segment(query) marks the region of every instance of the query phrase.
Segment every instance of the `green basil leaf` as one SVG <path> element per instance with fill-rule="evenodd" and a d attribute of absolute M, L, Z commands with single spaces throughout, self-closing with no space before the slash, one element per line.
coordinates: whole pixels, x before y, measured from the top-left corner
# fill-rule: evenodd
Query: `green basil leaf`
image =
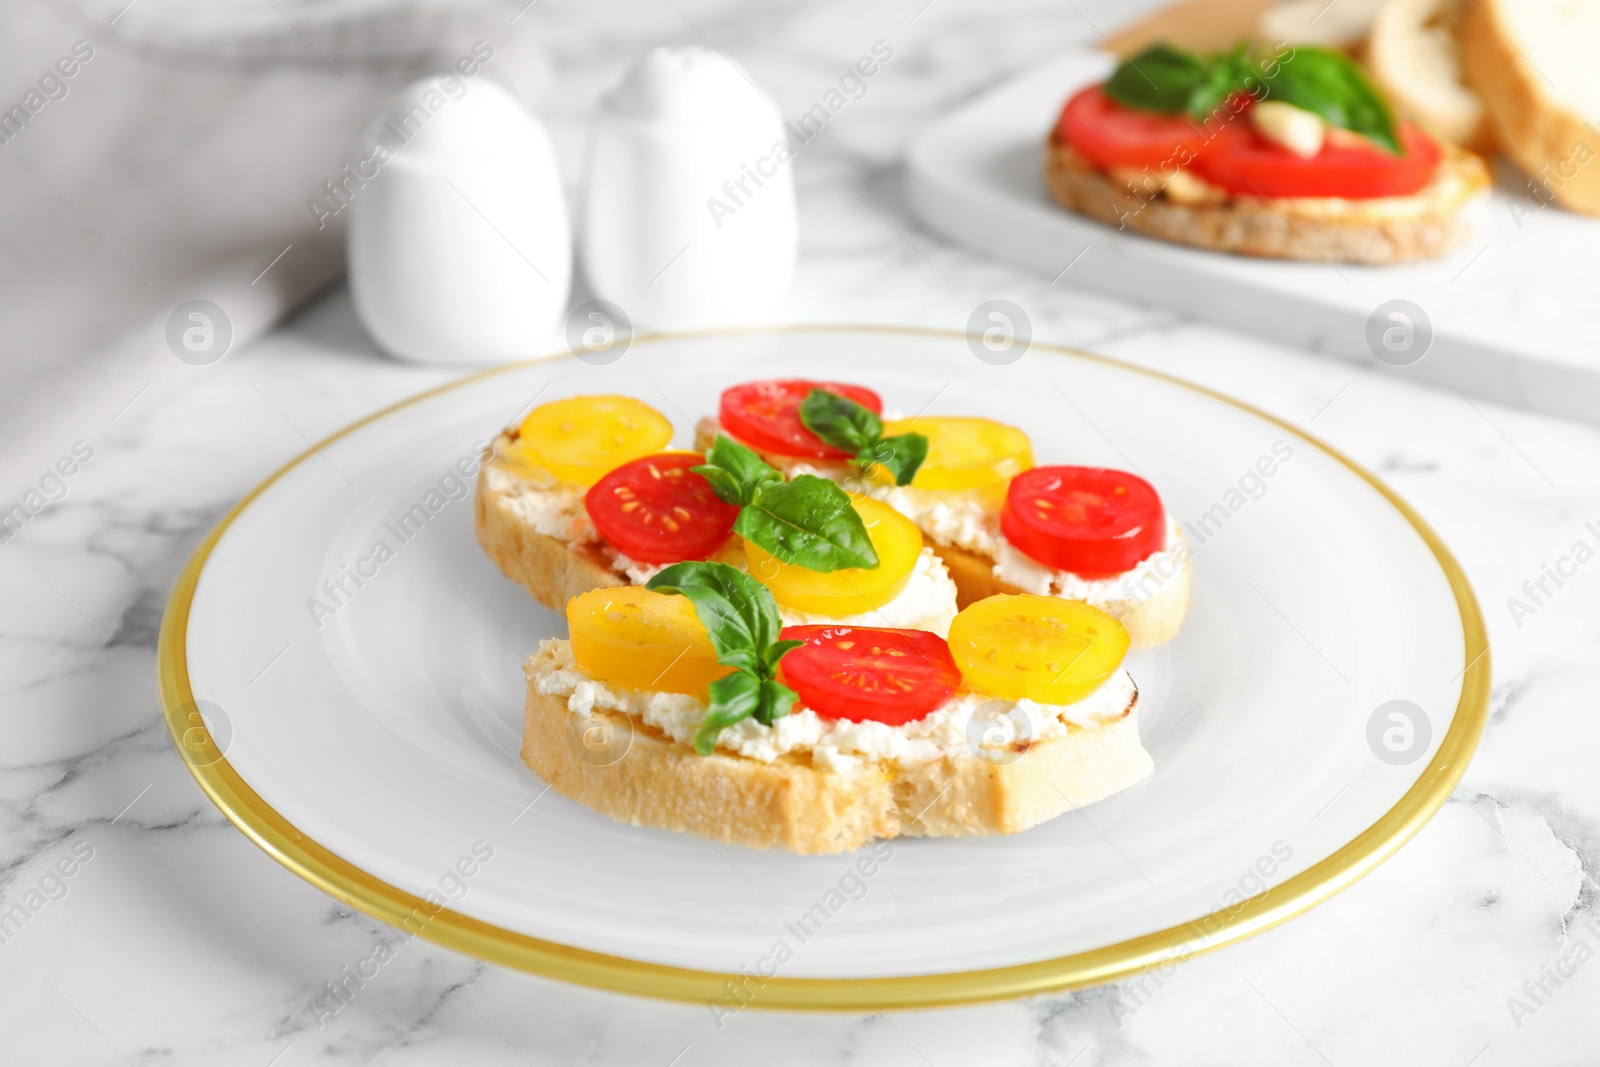
<path fill-rule="evenodd" d="M 714 751 L 717 739 L 726 728 L 757 713 L 762 705 L 762 682 L 755 675 L 739 671 L 713 681 L 710 686 L 711 702 L 704 720 L 694 738 L 694 747 L 701 756 L 708 756 Z"/>
<path fill-rule="evenodd" d="M 691 467 L 692 471 L 701 475 L 707 480 L 717 497 L 726 503 L 741 507 L 744 502 L 745 488 L 735 475 L 720 467 L 707 464 Z"/>
<path fill-rule="evenodd" d="M 694 747 L 701 756 L 711 754 L 723 729 L 751 716 L 766 725 L 789 713 L 798 695 L 772 677 L 782 656 L 803 642 L 776 639 L 782 625 L 772 593 L 750 575 L 722 563 L 689 561 L 666 567 L 645 585 L 651 590 L 688 597 L 710 636 L 720 662 L 736 670 L 712 683 L 707 714 L 694 739 Z"/>
<path fill-rule="evenodd" d="M 797 699 L 795 691 L 771 678 L 759 679 L 749 673 L 737 672 L 714 681 L 710 687 L 711 702 L 706 715 L 694 738 L 694 747 L 701 756 L 711 755 L 723 730 L 744 719 L 753 717 L 764 725 L 770 726 L 778 719 L 788 715 Z"/>
<path fill-rule="evenodd" d="M 883 438 L 856 456 L 863 469 L 869 469 L 873 465 L 881 465 L 894 476 L 896 485 L 903 486 L 910 484 L 927 455 L 930 440 L 917 432 Z"/>
<path fill-rule="evenodd" d="M 1215 116 L 1217 112 L 1235 93 L 1250 92 L 1259 88 L 1262 80 L 1248 61 L 1244 51 L 1236 49 L 1234 53 L 1222 54 L 1213 57 L 1207 73 L 1195 86 L 1186 105 L 1186 109 L 1191 118 L 1203 123 Z"/>
<path fill-rule="evenodd" d="M 716 591 L 699 587 L 674 588 L 662 586 L 658 591 L 683 595 L 691 601 L 699 618 L 706 628 L 717 654 L 718 662 L 742 672 L 759 672 L 762 663 L 759 647 L 750 634 L 748 623 L 735 603 Z"/>
<path fill-rule="evenodd" d="M 882 435 L 882 422 L 876 414 L 866 407 L 847 397 L 820 389 L 812 389 L 801 403 L 798 412 L 803 425 L 827 444 L 854 453 L 869 447 Z"/>
<path fill-rule="evenodd" d="M 787 686 L 770 678 L 761 680 L 758 707 L 754 714 L 758 721 L 770 727 L 775 720 L 789 714 L 799 694 Z"/>
<path fill-rule="evenodd" d="M 801 646 L 805 642 L 793 639 L 776 641 L 767 647 L 762 657 L 766 675 L 771 676 L 775 671 L 778 663 L 786 653 L 796 647 Z"/>
<path fill-rule="evenodd" d="M 763 461 L 757 453 L 724 434 L 719 435 L 706 455 L 707 463 L 690 469 L 705 476 L 718 496 L 726 502 L 742 506 L 750 503 L 763 486 L 784 481 L 780 471 Z"/>
<path fill-rule="evenodd" d="M 1386 100 L 1374 87 L 1353 59 L 1341 52 L 1327 49 L 1302 47 L 1280 63 L 1274 75 L 1265 79 L 1267 98 L 1277 100 L 1316 114 L 1332 125 L 1367 137 L 1395 154 L 1401 153 L 1394 116 Z"/>
<path fill-rule="evenodd" d="M 1343 52 L 1303 46 L 1281 61 L 1258 65 L 1245 47 L 1204 57 L 1159 44 L 1123 63 L 1103 86 L 1107 95 L 1127 107 L 1170 115 L 1186 111 L 1195 121 L 1206 122 L 1234 93 L 1242 92 L 1278 100 L 1321 116 L 1329 124 L 1367 137 L 1394 153 L 1401 152 L 1394 115 L 1383 95 L 1375 88 L 1357 63 Z"/>
<path fill-rule="evenodd" d="M 1209 75 L 1212 65 L 1202 56 L 1159 43 L 1121 64 L 1103 86 L 1103 91 L 1114 100 L 1131 108 L 1162 113 L 1181 113 L 1189 107 L 1192 94 Z"/>
<path fill-rule="evenodd" d="M 788 482 L 762 487 L 754 501 L 740 511 L 733 530 L 781 560 L 823 573 L 841 569 L 877 567 L 879 560 L 863 523 L 844 491 L 835 483 L 813 475 L 801 475 Z"/>
<path fill-rule="evenodd" d="M 778 609 L 770 591 L 755 578 L 729 565 L 715 562 L 685 561 L 666 567 L 645 583 L 648 590 L 683 595 L 690 599 L 700 620 L 705 626 L 721 663 L 743 671 L 769 670 L 769 649 L 776 642 L 781 625 Z"/>

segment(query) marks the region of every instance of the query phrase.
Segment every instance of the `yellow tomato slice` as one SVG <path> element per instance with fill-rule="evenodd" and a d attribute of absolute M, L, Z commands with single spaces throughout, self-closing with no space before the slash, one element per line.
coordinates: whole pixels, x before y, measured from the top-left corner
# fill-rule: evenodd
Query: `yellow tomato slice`
<path fill-rule="evenodd" d="M 1063 705 L 1085 699 L 1120 668 L 1129 645 L 1128 632 L 1117 619 L 1088 605 L 1059 598 L 1025 595 L 994 595 L 971 605 L 956 616 L 948 633 L 951 652 L 964 677 L 973 688 L 1010 700 L 1029 699 L 1042 704 Z"/>
<path fill-rule="evenodd" d="M 573 654 L 579 668 L 595 679 L 625 688 L 704 695 L 712 681 L 732 671 L 716 661 L 716 652 L 688 597 L 632 587 L 593 590 L 568 600 L 566 611 Z"/>
<path fill-rule="evenodd" d="M 770 589 L 778 604 L 797 611 L 837 618 L 860 614 L 879 608 L 893 600 L 907 585 L 922 548 L 922 534 L 915 525 L 887 505 L 869 498 L 853 498 L 853 503 L 866 528 L 880 561 L 876 568 L 841 569 L 826 574 L 781 561 L 748 539 L 744 545 L 749 572 Z"/>
<path fill-rule="evenodd" d="M 922 416 L 914 419 L 886 422 L 884 429 L 885 436 L 916 432 L 929 438 L 929 453 L 910 484 L 915 488 L 937 490 L 963 490 L 1003 484 L 1034 465 L 1031 444 L 1027 435 L 1015 427 L 986 418 L 965 417 Z"/>
<path fill-rule="evenodd" d="M 565 481 L 587 486 L 622 464 L 663 450 L 673 435 L 671 423 L 653 408 L 633 398 L 616 395 L 595 395 L 567 398 L 538 406 L 524 418 L 520 430 L 520 446 L 530 460 Z"/>

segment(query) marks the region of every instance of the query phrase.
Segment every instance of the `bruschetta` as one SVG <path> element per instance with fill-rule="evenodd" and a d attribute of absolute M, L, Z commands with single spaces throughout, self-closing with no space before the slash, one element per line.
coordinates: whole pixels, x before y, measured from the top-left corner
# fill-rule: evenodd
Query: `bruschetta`
<path fill-rule="evenodd" d="M 891 507 L 869 498 L 852 499 L 832 481 L 802 474 L 788 477 L 733 440 L 712 441 L 703 452 L 669 451 L 673 427 L 665 417 L 637 399 L 621 396 L 579 396 L 543 404 L 494 440 L 476 486 L 475 525 L 480 545 L 501 570 L 552 610 L 561 610 L 570 598 L 593 589 L 642 584 L 673 562 L 715 560 L 749 571 L 771 590 L 787 623 L 880 625 L 944 632 L 957 611 L 955 586 L 938 554 L 926 546 L 920 530 Z"/>
<path fill-rule="evenodd" d="M 703 443 L 724 434 L 757 450 L 766 461 L 794 475 L 813 475 L 835 480 L 852 493 L 885 503 L 916 525 L 955 583 L 960 608 L 998 593 L 1029 593 L 1085 602 L 1120 619 L 1138 649 L 1162 643 L 1176 635 L 1187 612 L 1190 584 L 1189 549 L 1179 524 L 1167 514 L 1158 493 L 1143 478 L 1125 472 L 1070 466 L 1035 467 L 1031 441 L 1021 429 L 987 418 L 922 415 L 908 420 L 881 420 L 882 401 L 871 390 L 847 384 L 787 379 L 743 383 L 723 392 L 716 419 L 701 420 L 697 440 Z M 922 437 L 921 458 L 904 482 L 875 457 L 894 451 L 881 443 Z M 855 426 L 853 438 L 833 433 L 839 423 Z"/>
<path fill-rule="evenodd" d="M 927 631 L 893 628 L 807 625 L 782 627 L 771 594 L 744 571 L 716 563 L 682 563 L 658 572 L 646 586 L 595 590 L 572 599 L 565 608 L 571 639 L 546 639 L 526 663 L 527 694 L 523 760 L 557 792 L 620 822 L 699 835 L 712 841 L 806 853 L 837 853 L 896 836 L 952 837 L 1016 833 L 1138 783 L 1154 766 L 1138 737 L 1138 689 L 1122 665 L 1129 638 L 1117 620 L 1083 604 L 1035 596 L 997 596 L 972 605 L 954 619 L 948 640 Z"/>
<path fill-rule="evenodd" d="M 1125 61 L 1106 82 L 1079 89 L 1067 101 L 1045 145 L 1044 172 L 1047 188 L 1061 206 L 1106 223 L 1174 242 L 1243 255 L 1331 262 L 1392 263 L 1444 255 L 1465 243 L 1486 218 L 1489 173 L 1481 158 L 1396 118 L 1387 99 L 1349 55 L 1333 49 L 1284 45 L 1264 54 L 1242 50 L 1203 56 L 1161 44 Z"/>

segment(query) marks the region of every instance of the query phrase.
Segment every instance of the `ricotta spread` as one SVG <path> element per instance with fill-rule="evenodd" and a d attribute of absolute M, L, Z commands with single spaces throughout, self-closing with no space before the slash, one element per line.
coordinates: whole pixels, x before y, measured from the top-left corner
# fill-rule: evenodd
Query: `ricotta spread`
<path fill-rule="evenodd" d="M 877 485 L 871 491 L 871 495 L 889 505 L 907 517 L 937 543 L 953 545 L 991 558 L 999 557 L 1004 540 L 999 528 L 999 511 L 995 504 L 995 493 L 983 490 L 927 490 L 908 487 Z"/>
<path fill-rule="evenodd" d="M 879 608 L 856 614 L 840 617 L 811 614 L 779 605 L 780 616 L 785 625 L 821 624 L 926 629 L 945 636 L 956 613 L 957 590 L 944 564 L 931 548 L 923 547 L 905 587 L 893 600 Z"/>
<path fill-rule="evenodd" d="M 1137 688 L 1125 669 L 1118 672 L 1090 696 L 1070 705 L 1044 705 L 1029 700 L 1011 701 L 968 690 L 959 691 L 943 706 L 919 720 L 901 725 L 826 719 L 797 703 L 791 713 L 768 726 L 748 718 L 724 730 L 716 746 L 721 751 L 768 763 L 788 754 L 809 754 L 816 767 L 829 771 L 857 770 L 865 761 L 912 765 L 973 754 L 977 746 L 993 744 L 996 740 L 1034 743 L 1123 719 L 1137 699 Z M 614 687 L 589 677 L 577 667 L 566 639 L 545 639 L 523 667 L 528 681 L 540 695 L 564 697 L 570 713 L 587 717 L 596 709 L 626 713 L 678 742 L 690 745 L 704 718 L 707 706 L 694 696 Z M 977 724 L 972 723 L 973 714 L 982 710 Z"/>
<path fill-rule="evenodd" d="M 501 444 L 497 442 L 494 456 L 486 466 L 484 474 L 487 487 L 502 498 L 506 506 L 520 520 L 540 534 L 571 542 L 582 543 L 599 542 L 599 536 L 588 516 L 583 502 L 587 487 L 563 481 L 545 471 L 525 464 L 504 454 Z"/>
<path fill-rule="evenodd" d="M 624 575 L 633 584 L 645 584 L 666 565 L 635 562 L 602 540 L 589 517 L 583 502 L 588 487 L 563 481 L 504 452 L 502 443 L 498 443 L 494 457 L 485 468 L 486 484 L 519 520 L 540 534 L 570 543 L 595 546 L 607 560 L 612 570 Z"/>
<path fill-rule="evenodd" d="M 1147 600 L 1181 572 L 1189 557 L 1189 547 L 1176 520 L 1168 515 L 1166 536 L 1163 548 L 1147 557 L 1129 571 L 1103 578 L 1085 578 L 1069 572 L 1052 569 L 1032 559 L 1002 539 L 994 571 L 999 580 L 1026 592 L 1080 601 L 1109 612 L 1112 605 L 1137 604 Z"/>

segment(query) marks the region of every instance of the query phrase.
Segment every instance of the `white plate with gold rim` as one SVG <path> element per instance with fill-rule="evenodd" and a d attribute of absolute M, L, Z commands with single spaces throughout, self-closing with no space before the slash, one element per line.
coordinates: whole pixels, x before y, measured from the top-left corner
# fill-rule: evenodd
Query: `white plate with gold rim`
<path fill-rule="evenodd" d="M 1435 812 L 1463 771 L 1486 718 L 1489 670 L 1484 628 L 1471 592 L 1451 556 L 1410 509 L 1350 461 L 1265 414 L 1172 378 L 1038 343 L 1007 365 L 982 361 L 962 334 L 889 328 L 816 327 L 642 340 L 607 366 L 562 358 L 492 369 L 365 418 L 290 463 L 239 504 L 197 550 L 174 592 L 163 628 L 159 665 L 169 724 L 197 779 L 230 818 L 283 864 L 344 902 L 462 952 L 546 975 L 613 989 L 735 1007 L 886 1008 L 992 999 L 1102 982 L 1258 932 L 1327 898 L 1389 856 Z M 888 409 L 988 415 L 1025 427 L 1040 461 L 1136 468 L 1158 488 L 1195 543 L 1193 607 L 1183 632 L 1171 644 L 1130 656 L 1154 775 L 1129 791 L 1016 836 L 973 840 L 901 840 L 853 855 L 801 858 L 613 823 L 552 793 L 519 762 L 524 656 L 565 623 L 499 574 L 474 543 L 469 474 L 479 447 L 533 398 L 620 391 L 650 402 L 675 422 L 680 445 L 729 383 L 780 374 L 856 381 L 880 391 Z"/>

